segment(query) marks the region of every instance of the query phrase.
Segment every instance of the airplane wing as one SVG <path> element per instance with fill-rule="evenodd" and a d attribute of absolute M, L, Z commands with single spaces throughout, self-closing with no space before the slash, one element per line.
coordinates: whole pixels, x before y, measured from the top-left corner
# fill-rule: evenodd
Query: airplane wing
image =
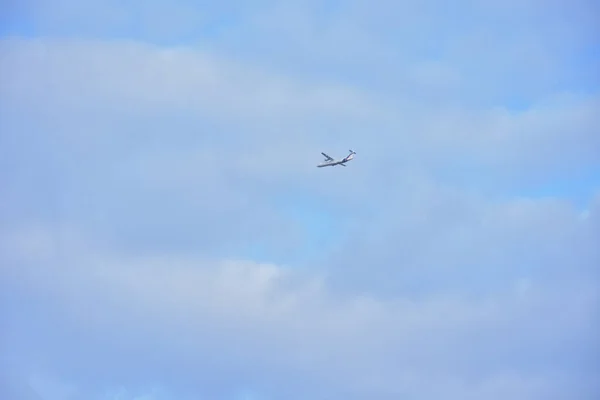
<path fill-rule="evenodd" d="M 321 154 L 325 157 L 327 161 L 333 161 L 333 158 L 322 152 Z"/>

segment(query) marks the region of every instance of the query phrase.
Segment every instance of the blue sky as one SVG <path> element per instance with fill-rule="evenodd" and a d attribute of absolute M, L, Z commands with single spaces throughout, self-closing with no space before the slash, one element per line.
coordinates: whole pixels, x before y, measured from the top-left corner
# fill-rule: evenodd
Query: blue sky
<path fill-rule="evenodd" d="M 594 399 L 599 396 L 598 267 L 600 263 L 600 126 L 598 5 L 592 1 L 418 2 L 314 1 L 200 2 L 38 1 L 3 5 L 0 51 L 0 275 L 3 360 L 0 366 L 0 397 L 28 400 L 326 399 Z M 323 151 L 340 158 L 351 148 L 358 153 L 347 168 L 316 169 Z"/>

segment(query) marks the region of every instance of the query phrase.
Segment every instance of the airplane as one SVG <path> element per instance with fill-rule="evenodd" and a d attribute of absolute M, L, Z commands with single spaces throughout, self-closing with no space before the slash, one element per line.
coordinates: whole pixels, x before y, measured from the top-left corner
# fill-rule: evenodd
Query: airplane
<path fill-rule="evenodd" d="M 325 157 L 325 159 L 323 163 L 317 165 L 317 167 L 322 168 L 320 167 L 335 166 L 340 165 L 346 167 L 345 163 L 353 159 L 355 154 L 356 154 L 354 151 L 350 150 L 350 154 L 344 158 L 340 160 L 334 160 L 333 158 L 322 152 L 321 154 Z"/>

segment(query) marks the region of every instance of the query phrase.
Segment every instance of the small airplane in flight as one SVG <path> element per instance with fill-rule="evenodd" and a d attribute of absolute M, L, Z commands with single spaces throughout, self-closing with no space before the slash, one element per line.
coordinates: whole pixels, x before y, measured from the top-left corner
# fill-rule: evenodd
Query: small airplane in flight
<path fill-rule="evenodd" d="M 323 167 L 340 165 L 346 167 L 345 163 L 353 159 L 355 154 L 356 154 L 354 151 L 350 150 L 350 154 L 344 158 L 340 160 L 336 160 L 326 154 L 322 152 L 321 154 L 325 157 L 325 159 L 323 163 L 316 165 L 320 168 Z"/>

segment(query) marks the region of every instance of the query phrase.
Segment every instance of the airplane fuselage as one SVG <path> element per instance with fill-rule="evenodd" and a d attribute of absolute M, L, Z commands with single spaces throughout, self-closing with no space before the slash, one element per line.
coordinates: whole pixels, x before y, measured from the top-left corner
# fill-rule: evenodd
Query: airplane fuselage
<path fill-rule="evenodd" d="M 344 164 L 348 160 L 342 160 L 338 161 L 334 161 L 325 163 L 323 163 L 316 166 L 320 168 L 323 167 L 334 166 Z"/>

